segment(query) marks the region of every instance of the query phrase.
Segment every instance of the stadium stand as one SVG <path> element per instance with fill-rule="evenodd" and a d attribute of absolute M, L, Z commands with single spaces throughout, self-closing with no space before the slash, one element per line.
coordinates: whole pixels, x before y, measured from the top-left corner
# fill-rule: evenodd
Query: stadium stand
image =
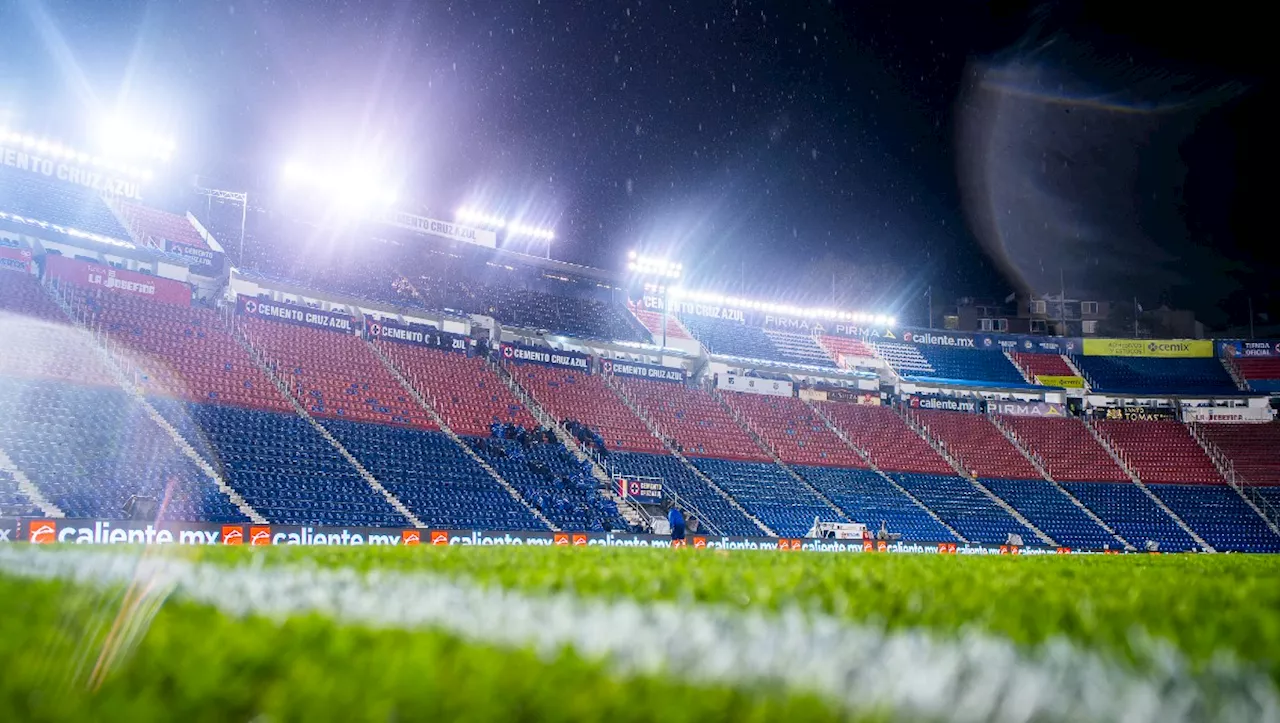
<path fill-rule="evenodd" d="M 0 513 L 7 517 L 23 516 L 36 517 L 43 516 L 42 510 L 30 503 L 26 495 L 21 492 L 17 481 L 9 471 L 0 469 Z"/>
<path fill-rule="evenodd" d="M 528 430 L 537 426 L 533 417 L 514 396 L 508 387 L 485 362 L 483 358 L 387 341 L 374 342 L 412 384 L 426 396 L 445 423 L 458 435 L 486 437 L 493 422 L 517 424 Z"/>
<path fill-rule="evenodd" d="M 794 397 L 777 397 L 744 393 L 726 392 L 720 397 L 767 442 L 784 462 L 791 464 L 854 467 L 866 467 L 865 461 L 832 432 L 802 400 Z"/>
<path fill-rule="evenodd" d="M 1258 392 L 1280 392 L 1280 357 L 1262 358 L 1248 357 L 1233 359 L 1228 362 L 1234 364 L 1240 375 L 1246 382 L 1251 390 Z"/>
<path fill-rule="evenodd" d="M 909 412 L 925 427 L 928 433 L 943 444 L 947 451 L 975 476 L 1010 479 L 1041 480 L 1039 472 L 1004 436 L 998 428 L 982 415 L 960 412 L 914 409 Z"/>
<path fill-rule="evenodd" d="M 1148 487 L 1205 541 L 1219 551 L 1256 552 L 1280 552 L 1280 537 L 1273 533 L 1262 518 L 1253 510 L 1235 490 L 1226 486 L 1152 484 Z"/>
<path fill-rule="evenodd" d="M 131 351 L 131 360 L 146 372 L 137 379 L 149 395 L 157 395 L 197 402 L 221 403 L 284 412 L 292 411 L 292 407 L 231 335 L 224 320 L 214 310 L 198 307 L 186 308 L 134 299 L 119 295 L 99 295 L 81 294 L 74 302 L 93 315 L 94 323 L 112 339 Z"/>
<path fill-rule="evenodd" d="M 835 368 L 837 364 L 833 360 L 811 335 L 767 329 L 764 332 L 776 350 L 770 358 L 800 364 L 823 367 Z"/>
<path fill-rule="evenodd" d="M 818 342 L 828 354 L 830 358 L 838 361 L 842 355 L 847 356 L 873 359 L 878 357 L 875 349 L 869 344 L 859 339 L 839 336 L 824 335 L 817 338 Z"/>
<path fill-rule="evenodd" d="M 315 416 L 392 424 L 402 424 L 420 428 L 435 428 L 434 422 L 358 337 L 352 335 L 250 318 L 241 321 L 247 337 L 253 345 L 264 353 L 275 373 L 307 411 Z"/>
<path fill-rule="evenodd" d="M 932 372 L 925 374 L 916 372 L 909 376 L 920 378 L 928 376 L 942 379 L 963 381 L 981 386 L 1023 387 L 1028 386 L 1020 371 L 1004 354 L 994 351 L 921 344 L 917 346 L 918 354 L 925 359 Z"/>
<path fill-rule="evenodd" d="M 799 537 L 805 535 L 812 527 L 815 517 L 829 522 L 835 518 L 835 512 L 813 492 L 776 465 L 698 457 L 693 462 L 720 487 L 733 496 L 746 509 L 780 535 L 786 537 Z"/>
<path fill-rule="evenodd" d="M 279 524 L 357 526 L 404 526 L 408 522 L 386 499 L 377 494 L 337 450 L 301 416 L 203 404 L 189 404 L 186 411 L 203 432 L 229 482 L 254 508 L 271 522 Z"/>
<path fill-rule="evenodd" d="M 759 536 L 762 532 L 750 519 L 686 467 L 683 462 L 671 455 L 662 455 L 619 452 L 609 456 L 609 474 L 662 479 L 664 486 L 673 489 L 680 504 L 687 511 L 692 508 L 707 522 L 713 526 L 705 531 L 717 531 L 723 535 Z"/>
<path fill-rule="evenodd" d="M 556 526 L 565 531 L 606 531 L 625 530 L 627 526 L 618 513 L 615 503 L 601 495 L 588 463 L 585 467 L 560 442 L 523 444 L 513 439 L 473 439 L 468 442 L 531 504 Z"/>
<path fill-rule="evenodd" d="M 657 344 L 663 338 L 663 313 L 646 309 L 640 304 L 633 304 L 629 307 L 635 317 L 649 332 Z M 666 318 L 666 335 L 668 340 L 693 338 L 680 322 L 676 314 L 668 314 Z"/>
<path fill-rule="evenodd" d="M 865 525 L 874 532 L 884 523 L 890 533 L 900 533 L 903 539 L 917 541 L 950 542 L 956 539 L 950 531 L 878 473 L 865 469 L 837 469 L 829 467 L 795 467 L 798 473 L 840 507 L 855 521 Z"/>
<path fill-rule="evenodd" d="M 849 439 L 857 447 L 867 452 L 873 463 L 881 469 L 887 471 L 950 475 L 955 473 L 950 465 L 939 455 L 889 407 L 827 402 L 816 402 L 818 406 Z"/>
<path fill-rule="evenodd" d="M 1013 352 L 1012 355 L 1015 362 L 1028 377 L 1033 380 L 1038 376 L 1076 376 L 1075 372 L 1062 356 L 1054 354 L 1019 352 Z"/>
<path fill-rule="evenodd" d="M 518 383 L 536 399 L 540 405 L 559 421 L 574 420 L 584 422 L 601 435 L 608 449 L 656 453 L 662 453 L 664 449 L 660 441 L 651 434 L 644 424 L 598 376 L 564 369 L 511 362 L 506 366 Z"/>
<path fill-rule="evenodd" d="M 926 358 L 921 353 L 920 348 L 915 345 L 897 342 L 877 341 L 871 343 L 878 356 L 886 360 L 894 370 L 904 377 L 913 378 L 917 377 L 928 378 L 939 376 L 936 371 Z"/>
<path fill-rule="evenodd" d="M 1000 416 L 1000 421 L 1040 463 L 1055 481 L 1103 481 L 1128 482 L 1129 478 L 1091 434 L 1079 419 L 1012 416 Z"/>
<path fill-rule="evenodd" d="M 630 378 L 616 378 L 624 394 L 649 418 L 665 437 L 674 441 L 687 456 L 710 456 L 751 461 L 769 461 L 768 456 L 713 395 L 701 389 L 651 380 Z"/>
<path fill-rule="evenodd" d="M 130 238 L 128 232 L 118 221 L 97 191 L 79 186 L 63 183 L 34 174 L 0 166 L 0 211 L 36 220 L 124 241 Z"/>
<path fill-rule="evenodd" d="M 694 315 L 681 315 L 680 320 L 692 335 L 711 353 L 737 357 L 764 360 L 780 360 L 778 352 L 763 329 L 741 323 Z"/>
<path fill-rule="evenodd" d="M 1095 356 L 1073 356 L 1072 360 L 1081 371 L 1093 390 L 1114 393 L 1207 394 L 1238 394 L 1239 390 L 1221 362 L 1215 358 L 1171 359 L 1159 358 Z"/>
<path fill-rule="evenodd" d="M 1131 483 L 1085 482 L 1062 482 L 1062 486 L 1114 529 L 1131 544 L 1142 550 L 1147 539 L 1158 542 L 1162 550 L 1173 551 L 1185 551 L 1197 547 L 1193 539 L 1184 531 L 1137 486 Z"/>
<path fill-rule="evenodd" d="M 337 420 L 325 420 L 324 425 L 380 483 L 425 524 L 450 529 L 490 528 L 495 530 L 546 529 L 527 508 L 520 504 L 471 457 L 443 433 L 388 425 Z M 401 517 L 393 524 L 405 524 Z"/>
<path fill-rule="evenodd" d="M 81 386 L 71 383 L 0 378 L 0 446 L 46 497 L 70 517 L 117 519 L 125 516 L 125 507 L 132 496 L 149 497 L 160 503 L 159 517 L 174 520 L 245 521 L 244 516 L 172 441 L 140 405 L 120 389 Z"/>
<path fill-rule="evenodd" d="M 1096 423 L 1098 431 L 1103 435 L 1144 483 L 1199 484 L 1222 484 L 1226 483 L 1204 451 L 1180 422 L 1169 420 L 1147 421 L 1103 420 Z"/>
<path fill-rule="evenodd" d="M 136 237 L 144 241 L 149 239 L 157 248 L 163 249 L 165 240 L 202 249 L 208 249 L 206 242 L 186 217 L 169 213 L 138 204 L 115 200 L 114 206 L 123 225 Z"/>
<path fill-rule="evenodd" d="M 1096 549 L 1121 547 L 1120 543 L 1051 483 L 1040 479 L 1027 480 L 981 479 L 984 485 L 1012 506 L 1029 521 L 1061 545 L 1075 548 Z"/>
<path fill-rule="evenodd" d="M 1280 485 L 1280 420 L 1263 423 L 1215 423 L 1196 424 L 1195 429 L 1210 443 L 1223 453 L 1230 462 L 1239 481 L 1255 484 Z"/>
<path fill-rule="evenodd" d="M 0 376 L 57 379 L 87 385 L 114 386 L 115 382 L 101 360 L 89 336 L 71 326 L 66 316 L 32 275 L 0 271 L 0 309 L 5 315 L 0 321 L 0 360 Z"/>
<path fill-rule="evenodd" d="M 893 477 L 914 496 L 929 507 L 961 535 L 972 542 L 982 542 L 992 544 L 1004 544 L 1011 533 L 1023 536 L 1025 542 L 1038 541 L 1033 531 L 1020 523 L 967 480 L 953 475 L 893 473 Z"/>

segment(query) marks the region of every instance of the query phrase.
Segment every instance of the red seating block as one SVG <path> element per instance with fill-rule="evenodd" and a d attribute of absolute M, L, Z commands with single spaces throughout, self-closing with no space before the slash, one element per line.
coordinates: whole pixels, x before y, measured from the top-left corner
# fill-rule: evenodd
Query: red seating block
<path fill-rule="evenodd" d="M 457 353 L 419 347 L 381 340 L 380 348 L 413 385 L 429 397 L 433 406 L 450 428 L 460 435 L 489 437 L 492 422 L 515 423 L 527 429 L 535 428 L 538 424 L 495 372 L 480 358 Z"/>
<path fill-rule="evenodd" d="M 1222 484 L 1226 483 L 1204 451 L 1180 422 L 1170 420 L 1148 421 L 1104 420 L 1097 423 L 1099 430 L 1117 450 L 1143 482 L 1185 484 Z"/>
<path fill-rule="evenodd" d="M 718 400 L 705 390 L 663 382 L 630 378 L 617 378 L 625 394 L 654 422 L 663 435 L 677 442 L 688 455 L 755 461 L 769 461 L 768 457 Z"/>
<path fill-rule="evenodd" d="M 775 451 L 784 462 L 805 465 L 851 467 L 867 467 L 866 462 L 827 427 L 802 400 L 792 397 L 776 397 L 730 392 L 723 395 L 725 400 Z"/>
<path fill-rule="evenodd" d="M 521 385 L 553 416 L 560 421 L 571 419 L 585 423 L 599 434 L 609 449 L 655 453 L 664 453 L 665 449 L 644 424 L 599 377 L 581 372 L 530 364 L 511 364 L 507 367 Z"/>
<path fill-rule="evenodd" d="M 1104 481 L 1127 482 L 1129 478 L 1108 453 L 1088 431 L 1081 420 L 1073 418 L 1049 418 L 1002 416 L 1001 421 L 1028 450 L 1039 460 L 1052 478 L 1058 481 Z"/>
<path fill-rule="evenodd" d="M 1039 375 L 1054 376 L 1076 376 L 1074 372 L 1066 361 L 1059 355 L 1053 354 L 1013 352 L 1012 355 L 1017 365 L 1033 380 Z"/>
<path fill-rule="evenodd" d="M 0 375 L 61 380 L 93 385 L 113 386 L 116 382 L 103 363 L 95 348 L 95 343 L 87 333 L 74 327 L 34 276 L 16 271 L 0 271 L 0 324 Z"/>
<path fill-rule="evenodd" d="M 912 414 L 927 430 L 930 435 L 944 444 L 948 452 L 978 477 L 1006 479 L 1041 479 L 1040 473 L 985 415 L 932 410 L 912 410 Z"/>
<path fill-rule="evenodd" d="M 889 407 L 830 402 L 816 402 L 820 407 L 855 445 L 867 452 L 876 466 L 886 471 L 909 472 L 927 474 L 954 475 L 955 471 L 931 446 L 912 429 Z"/>
<path fill-rule="evenodd" d="M 1280 420 L 1266 423 L 1205 423 L 1196 425 L 1197 430 L 1231 460 L 1239 481 L 1260 485 L 1280 485 Z"/>

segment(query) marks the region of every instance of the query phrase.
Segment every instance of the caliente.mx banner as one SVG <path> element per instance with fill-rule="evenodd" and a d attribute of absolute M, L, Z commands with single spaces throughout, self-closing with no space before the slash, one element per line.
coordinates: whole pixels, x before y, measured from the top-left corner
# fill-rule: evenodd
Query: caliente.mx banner
<path fill-rule="evenodd" d="M 434 327 L 402 324 L 391 320 L 370 321 L 366 321 L 366 329 L 369 337 L 418 346 L 465 353 L 468 349 L 468 338 L 442 331 Z"/>
<path fill-rule="evenodd" d="M 116 293 L 152 299 L 179 306 L 189 306 L 191 302 L 191 288 L 186 283 L 128 270 L 111 267 L 49 253 L 45 258 L 45 277 L 81 287 L 103 289 Z"/>
<path fill-rule="evenodd" d="M 685 370 L 680 367 L 670 367 L 629 361 L 604 359 L 601 364 L 603 373 L 621 376 L 631 376 L 670 382 L 683 383 L 686 378 Z"/>
<path fill-rule="evenodd" d="M 942 395 L 924 394 L 910 394 L 906 396 L 907 406 L 913 409 L 919 409 L 951 411 L 974 413 L 982 413 L 985 409 L 985 399 L 969 397 L 955 397 Z"/>
<path fill-rule="evenodd" d="M 242 315 L 349 334 L 353 334 L 355 330 L 355 322 L 350 316 L 297 305 L 256 298 L 240 295 L 237 300 L 237 312 Z"/>
<path fill-rule="evenodd" d="M 529 363 L 535 363 L 550 366 L 570 368 L 587 373 L 591 373 L 591 357 L 580 353 L 505 343 L 501 347 L 500 352 L 504 360 Z"/>

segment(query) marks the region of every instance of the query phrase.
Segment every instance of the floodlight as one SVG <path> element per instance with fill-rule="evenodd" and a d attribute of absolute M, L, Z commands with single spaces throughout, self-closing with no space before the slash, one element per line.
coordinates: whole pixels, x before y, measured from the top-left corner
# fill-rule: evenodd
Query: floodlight
<path fill-rule="evenodd" d="M 896 325 L 896 318 L 891 316 L 887 321 L 887 325 L 891 327 Z"/>
<path fill-rule="evenodd" d="M 628 255 L 628 258 L 633 261 L 637 259 L 637 253 L 635 250 L 631 250 Z"/>

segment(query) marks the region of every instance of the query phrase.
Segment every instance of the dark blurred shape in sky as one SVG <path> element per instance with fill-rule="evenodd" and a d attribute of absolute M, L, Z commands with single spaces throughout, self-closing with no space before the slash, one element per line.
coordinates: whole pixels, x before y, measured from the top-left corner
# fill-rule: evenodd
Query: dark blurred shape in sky
<path fill-rule="evenodd" d="M 14 107 L 23 126 L 68 135 L 80 132 L 79 120 L 118 105 L 160 111 L 182 141 L 182 166 L 218 177 L 229 187 L 269 188 L 288 155 L 360 152 L 392 157 L 405 172 L 403 197 L 421 201 L 421 211 L 447 217 L 461 203 L 509 204 L 558 227 L 560 258 L 616 268 L 632 246 L 673 254 L 685 261 L 691 283 L 802 300 L 876 304 L 922 318 L 921 293 L 1003 296 L 1014 288 L 1056 293 L 1063 278 L 1071 294 L 1190 306 L 1213 324 L 1241 318 L 1248 295 L 1265 308 L 1280 256 L 1259 238 L 1265 205 L 1258 184 L 1272 144 L 1262 130 L 1272 90 L 1263 21 L 1251 4 L 1117 9 L 1114 3 L 670 2 L 639 0 L 453 2 L 296 0 L 170 1 L 14 0 L 0 7 L 0 110 Z"/>

